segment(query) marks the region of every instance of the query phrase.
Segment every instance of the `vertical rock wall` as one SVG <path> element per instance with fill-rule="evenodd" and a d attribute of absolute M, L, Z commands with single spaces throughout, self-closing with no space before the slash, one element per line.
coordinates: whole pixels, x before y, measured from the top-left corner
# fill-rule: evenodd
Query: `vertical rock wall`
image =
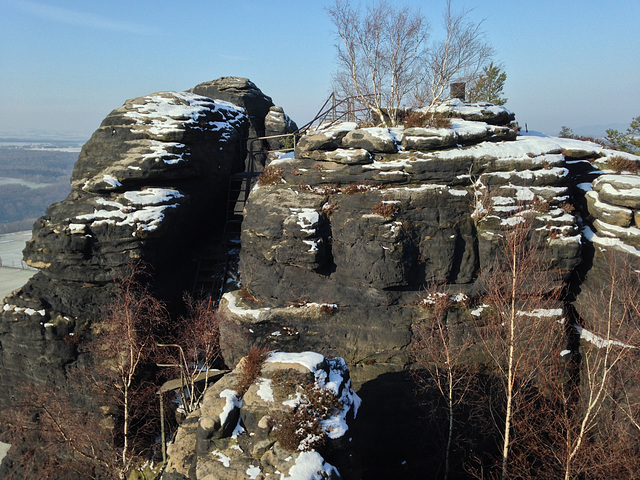
<path fill-rule="evenodd" d="M 244 169 L 245 148 L 242 139 L 247 137 L 248 120 L 242 108 L 191 93 L 179 92 L 163 92 L 129 100 L 109 114 L 82 149 L 71 178 L 72 190 L 67 199 L 50 207 L 34 226 L 33 235 L 24 252 L 27 263 L 40 270 L 27 284 L 6 299 L 0 317 L 0 402 L 8 402 L 15 387 L 24 382 L 63 382 L 65 365 L 74 362 L 77 354 L 75 336 L 89 321 L 98 319 L 111 300 L 114 279 L 125 273 L 131 264 L 141 261 L 150 266 L 156 291 L 165 298 L 179 298 L 193 283 L 193 256 L 198 245 L 222 227 L 225 217 L 230 176 Z"/>

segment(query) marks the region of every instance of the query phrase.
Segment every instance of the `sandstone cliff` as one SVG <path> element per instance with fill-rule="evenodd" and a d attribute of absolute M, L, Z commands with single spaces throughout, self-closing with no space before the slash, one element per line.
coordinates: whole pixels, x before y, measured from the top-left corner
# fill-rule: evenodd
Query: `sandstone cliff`
<path fill-rule="evenodd" d="M 413 362 L 409 353 L 413 326 L 425 314 L 418 304 L 427 284 L 440 283 L 461 306 L 448 312 L 447 323 L 452 339 L 459 339 L 471 332 L 470 315 L 481 289 L 480 273 L 491 269 L 498 250 L 503 227 L 534 219 L 529 244 L 543 253 L 554 276 L 554 288 L 569 292 L 557 306 L 584 330 L 597 330 L 599 319 L 592 315 L 587 297 L 606 281 L 606 259 L 612 255 L 628 265 L 640 259 L 640 183 L 636 174 L 612 170 L 620 158 L 634 166 L 640 159 L 593 143 L 532 133 L 519 136 L 510 125 L 515 115 L 502 107 L 453 101 L 439 107 L 442 114 L 452 117 L 450 128 L 362 128 L 346 122 L 309 132 L 298 141 L 296 151 L 270 163 L 258 185 L 252 190 L 244 214 L 241 243 L 241 291 L 227 291 L 220 306 L 226 320 L 221 327 L 221 342 L 227 366 L 234 367 L 253 344 L 284 352 L 314 351 L 347 360 L 354 387 L 365 400 L 356 425 L 361 438 L 393 437 L 398 440 L 380 456 L 380 445 L 370 441 L 359 454 L 367 459 L 367 469 L 382 478 L 402 472 L 404 458 L 419 457 L 407 372 Z M 82 150 L 72 176 L 72 191 L 65 201 L 52 205 L 37 223 L 24 253 L 26 261 L 41 272 L 5 300 L 0 317 L 0 404 L 10 403 L 13 390 L 21 381 L 63 383 L 66 366 L 78 360 L 74 337 L 109 304 L 114 279 L 133 261 L 141 260 L 152 266 L 155 291 L 169 301 L 192 288 L 195 262 L 203 249 L 219 245 L 230 202 L 230 179 L 245 168 L 247 137 L 291 132 L 296 126 L 249 80 L 228 77 L 199 85 L 189 92 L 164 92 L 130 100 L 109 114 Z M 587 334 L 582 335 L 583 349 L 598 344 Z M 175 473 L 187 476 L 192 465 L 181 466 Z M 254 466 L 253 459 L 242 457 L 241 466 Z M 261 147 L 277 143 L 261 140 Z"/>

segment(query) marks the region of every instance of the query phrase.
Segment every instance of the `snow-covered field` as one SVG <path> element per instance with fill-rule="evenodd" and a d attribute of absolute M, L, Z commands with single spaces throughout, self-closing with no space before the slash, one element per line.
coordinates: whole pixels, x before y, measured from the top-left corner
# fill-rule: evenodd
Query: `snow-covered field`
<path fill-rule="evenodd" d="M 36 270 L 27 267 L 22 260 L 22 251 L 25 246 L 25 242 L 31 238 L 31 231 L 24 231 L 0 235 L 0 259 L 2 263 L 2 268 L 0 268 L 0 299 L 5 296 L 13 290 L 21 286 L 34 274 Z"/>

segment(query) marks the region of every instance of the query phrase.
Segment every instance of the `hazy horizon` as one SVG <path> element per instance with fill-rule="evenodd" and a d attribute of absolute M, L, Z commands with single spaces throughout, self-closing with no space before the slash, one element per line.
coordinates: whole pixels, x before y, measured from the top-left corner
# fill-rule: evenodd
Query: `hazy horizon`
<path fill-rule="evenodd" d="M 0 74 L 0 135 L 30 136 L 37 132 L 47 136 L 87 139 L 111 110 L 120 107 L 125 100 L 159 91 L 182 90 L 222 76 L 248 77 L 301 125 L 312 119 L 331 91 L 332 75 L 335 70 L 334 30 L 325 9 L 332 1 L 300 2 L 291 0 L 230 2 L 194 1 L 185 6 L 162 0 L 150 4 L 120 0 L 104 3 L 90 3 L 79 0 L 1 0 L 0 38 L 3 46 L 3 68 Z M 583 127 L 617 124 L 623 130 L 640 111 L 640 59 L 640 45 L 634 37 L 640 12 L 640 2 L 584 0 L 518 2 L 506 1 L 453 0 L 454 10 L 471 9 L 470 19 L 481 24 L 496 52 L 495 61 L 502 64 L 508 76 L 504 93 L 519 124 L 555 136 L 564 124 L 579 134 Z M 443 0 L 408 0 L 392 4 L 420 7 L 432 26 L 432 39 L 441 39 Z"/>

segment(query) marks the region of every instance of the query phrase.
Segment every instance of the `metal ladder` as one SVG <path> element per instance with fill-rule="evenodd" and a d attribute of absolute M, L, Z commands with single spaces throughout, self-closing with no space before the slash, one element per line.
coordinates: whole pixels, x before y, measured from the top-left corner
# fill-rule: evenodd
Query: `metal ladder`
<path fill-rule="evenodd" d="M 226 203 L 227 207 L 223 230 L 218 247 L 202 254 L 198 260 L 197 270 L 192 289 L 192 295 L 208 297 L 214 307 L 217 307 L 229 283 L 236 283 L 234 289 L 238 287 L 239 278 L 232 278 L 238 275 L 238 264 L 239 260 L 241 225 L 243 220 L 244 208 L 248 200 L 251 190 L 255 184 L 261 172 L 256 169 L 256 159 L 262 156 L 266 157 L 270 152 L 283 150 L 254 149 L 254 145 L 258 142 L 262 144 L 267 140 L 280 138 L 293 137 L 295 146 L 297 134 L 285 134 L 280 135 L 257 137 L 248 139 L 249 148 L 245 170 L 230 176 Z"/>

